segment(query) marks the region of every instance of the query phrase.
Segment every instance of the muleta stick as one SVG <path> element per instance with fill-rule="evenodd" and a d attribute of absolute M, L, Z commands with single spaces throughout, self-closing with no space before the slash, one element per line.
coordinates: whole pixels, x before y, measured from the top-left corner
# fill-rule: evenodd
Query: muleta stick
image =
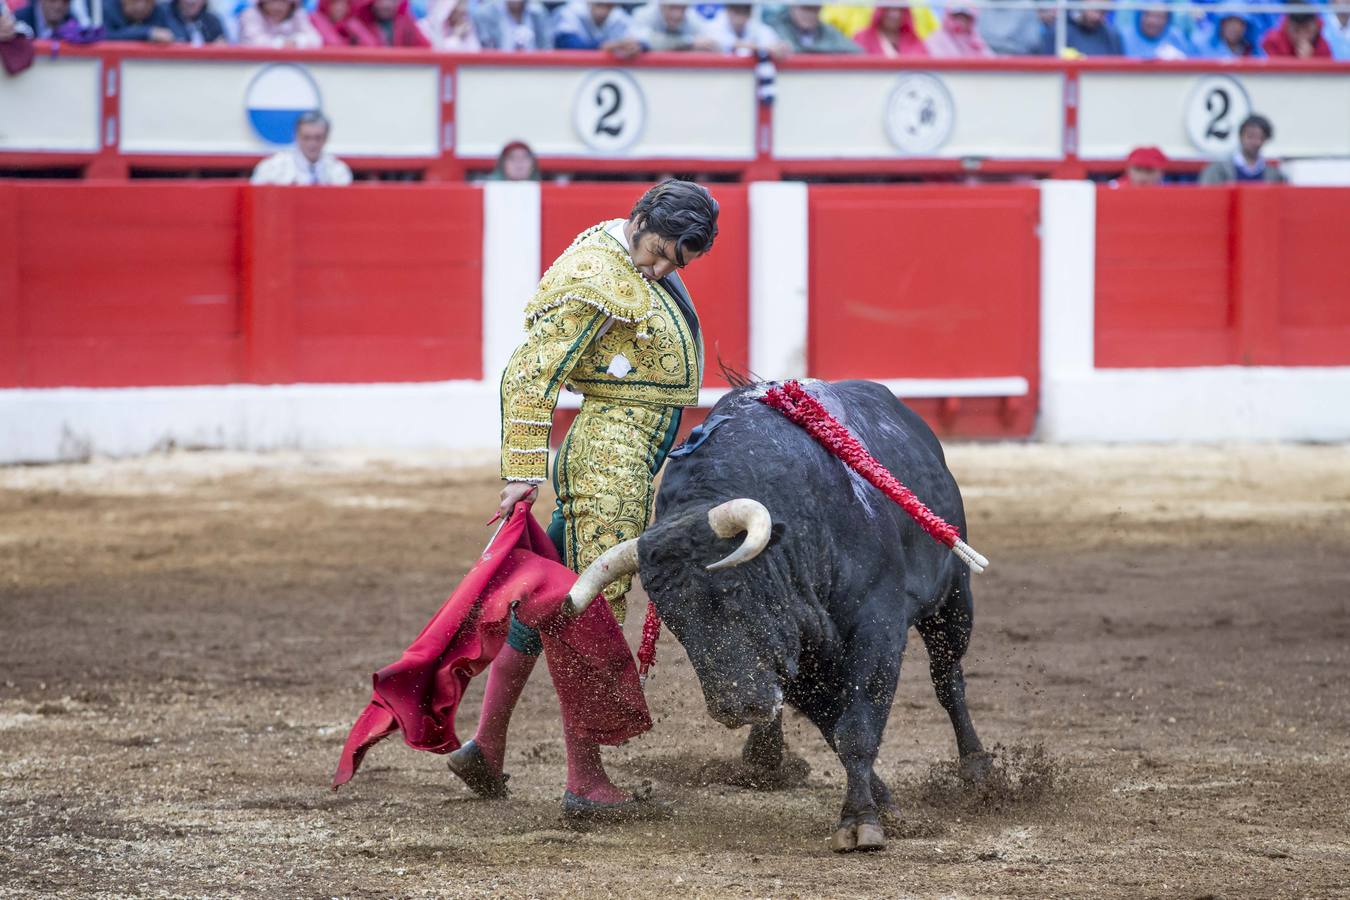
<path fill-rule="evenodd" d="M 947 546 L 976 573 L 983 573 L 990 562 L 962 540 L 957 529 L 934 513 L 862 446 L 856 438 L 795 380 L 790 380 L 766 390 L 760 401 L 778 410 L 900 506 L 934 539 Z"/>

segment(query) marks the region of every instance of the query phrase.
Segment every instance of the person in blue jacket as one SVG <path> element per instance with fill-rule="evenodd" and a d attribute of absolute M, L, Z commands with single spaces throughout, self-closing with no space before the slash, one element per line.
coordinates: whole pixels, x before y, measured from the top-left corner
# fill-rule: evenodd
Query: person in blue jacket
<path fill-rule="evenodd" d="M 1069 12 L 1066 23 L 1066 49 L 1083 56 L 1123 56 L 1123 48 L 1120 33 L 1108 20 L 1106 11 L 1098 9 L 1082 9 Z M 1040 51 L 1041 55 L 1054 55 L 1056 35 L 1053 25 L 1047 25 L 1043 33 Z"/>
<path fill-rule="evenodd" d="M 171 0 L 163 7 L 168 17 L 169 27 L 177 41 L 191 44 L 195 46 L 226 42 L 224 26 L 218 16 L 207 8 L 207 0 Z"/>
<path fill-rule="evenodd" d="M 1262 57 L 1266 55 L 1260 46 L 1261 31 L 1251 17 L 1231 12 L 1208 13 L 1197 25 L 1192 35 L 1192 42 L 1199 56 L 1206 58 L 1221 59 Z"/>
<path fill-rule="evenodd" d="M 1116 14 L 1115 23 L 1121 35 L 1124 54 L 1130 58 L 1176 60 L 1196 56 L 1196 52 L 1171 11 L 1163 8 L 1142 10 L 1121 10 Z"/>
<path fill-rule="evenodd" d="M 154 0 L 104 0 L 104 10 L 103 21 L 106 39 L 113 41 L 137 41 L 157 43 L 172 43 L 176 38 L 170 26 L 169 18 L 164 8 L 157 5 Z"/>
<path fill-rule="evenodd" d="M 647 49 L 641 41 L 629 14 L 615 3 L 574 0 L 554 11 L 554 41 L 556 49 L 606 50 L 622 58 L 632 58 Z"/>

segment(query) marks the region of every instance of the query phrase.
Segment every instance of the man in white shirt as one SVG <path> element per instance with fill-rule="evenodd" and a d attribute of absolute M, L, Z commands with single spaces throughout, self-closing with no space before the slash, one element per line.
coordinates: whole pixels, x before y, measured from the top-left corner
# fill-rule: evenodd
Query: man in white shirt
<path fill-rule="evenodd" d="M 742 56 L 752 56 L 765 51 L 777 58 L 790 55 L 790 49 L 777 32 L 762 21 L 758 13 L 748 4 L 727 4 L 707 22 L 707 31 L 721 46 L 724 51 Z"/>
<path fill-rule="evenodd" d="M 321 185 L 344 186 L 353 182 L 350 167 L 334 156 L 323 151 L 330 132 L 330 124 L 324 115 L 316 110 L 303 113 L 297 120 L 294 145 L 263 160 L 256 167 L 250 180 L 254 185 Z"/>

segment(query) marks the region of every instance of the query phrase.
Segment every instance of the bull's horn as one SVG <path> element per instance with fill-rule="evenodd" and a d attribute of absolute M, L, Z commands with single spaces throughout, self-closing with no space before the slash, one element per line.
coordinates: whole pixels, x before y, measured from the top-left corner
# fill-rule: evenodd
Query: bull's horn
<path fill-rule="evenodd" d="M 639 568 L 637 539 L 631 539 L 622 542 L 604 552 L 581 573 L 569 592 L 567 602 L 568 610 L 575 615 L 584 611 L 595 597 L 609 585 L 622 577 L 636 573 Z"/>
<path fill-rule="evenodd" d="M 764 550 L 770 540 L 772 521 L 770 513 L 761 502 L 749 498 L 738 498 L 726 502 L 711 509 L 708 514 L 709 527 L 721 538 L 730 538 L 744 531 L 746 536 L 740 547 L 723 559 L 706 567 L 710 572 L 737 566 L 754 558 Z"/>

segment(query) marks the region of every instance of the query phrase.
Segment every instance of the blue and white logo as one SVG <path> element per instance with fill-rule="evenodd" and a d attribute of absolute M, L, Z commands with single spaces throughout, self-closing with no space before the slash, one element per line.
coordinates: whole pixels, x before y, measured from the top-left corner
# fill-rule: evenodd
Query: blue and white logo
<path fill-rule="evenodd" d="M 302 113 L 321 108 L 321 99 L 317 85 L 307 70 L 298 64 L 270 64 L 262 68 L 252 80 L 246 91 L 245 104 L 249 120 L 255 132 L 263 140 L 274 145 L 288 145 L 293 142 L 296 121 Z"/>

